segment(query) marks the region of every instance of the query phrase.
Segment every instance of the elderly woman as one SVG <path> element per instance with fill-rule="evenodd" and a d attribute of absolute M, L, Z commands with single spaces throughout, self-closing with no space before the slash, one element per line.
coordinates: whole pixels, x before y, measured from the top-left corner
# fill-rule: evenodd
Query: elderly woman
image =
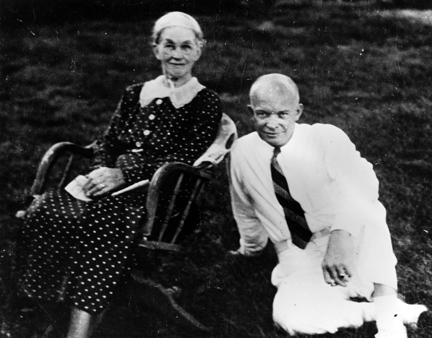
<path fill-rule="evenodd" d="M 21 288 L 27 296 L 35 299 L 68 302 L 73 308 L 68 338 L 88 337 L 91 318 L 107 307 L 116 291 L 126 279 L 132 267 L 132 258 L 136 243 L 137 226 L 145 215 L 144 193 L 135 191 L 112 196 L 111 192 L 144 179 L 149 179 L 160 166 L 169 161 L 179 161 L 191 164 L 202 154 L 215 138 L 222 112 L 219 97 L 201 84 L 192 75 L 192 68 L 200 56 L 204 42 L 201 28 L 195 19 L 183 12 L 170 12 L 157 20 L 153 29 L 153 50 L 156 57 L 161 63 L 162 75 L 148 82 L 127 87 L 118 105 L 111 122 L 102 139 L 97 141 L 95 163 L 83 188 L 84 192 L 93 201 L 85 202 L 74 198 L 65 191 L 53 190 L 47 192 L 31 207 L 32 211 L 26 217 L 23 232 L 23 245 L 26 249 L 26 262 L 21 279 Z"/>

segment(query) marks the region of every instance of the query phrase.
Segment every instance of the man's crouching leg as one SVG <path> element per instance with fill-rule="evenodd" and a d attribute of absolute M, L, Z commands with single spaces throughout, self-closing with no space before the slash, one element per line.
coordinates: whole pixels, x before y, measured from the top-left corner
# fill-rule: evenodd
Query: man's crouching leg
<path fill-rule="evenodd" d="M 363 238 L 359 252 L 360 252 L 359 269 L 362 277 L 373 283 L 374 289 L 372 296 L 373 303 L 375 308 L 375 316 L 378 332 L 375 337 L 378 338 L 406 338 L 407 336 L 405 325 L 415 325 L 421 313 L 428 309 L 423 305 L 417 304 L 408 304 L 398 298 L 397 291 L 396 258 L 393 252 L 390 233 L 387 225 L 385 221 L 385 212 L 383 212 L 382 220 L 378 219 L 374 222 L 368 222 L 364 228 Z"/>
<path fill-rule="evenodd" d="M 390 286 L 376 283 L 374 286 L 373 302 L 375 306 L 376 316 L 376 323 L 378 332 L 375 336 L 375 338 L 407 338 L 407 333 L 405 325 L 414 325 L 416 324 L 421 313 L 427 310 L 426 306 L 419 304 L 408 304 L 398 298 L 396 290 Z"/>

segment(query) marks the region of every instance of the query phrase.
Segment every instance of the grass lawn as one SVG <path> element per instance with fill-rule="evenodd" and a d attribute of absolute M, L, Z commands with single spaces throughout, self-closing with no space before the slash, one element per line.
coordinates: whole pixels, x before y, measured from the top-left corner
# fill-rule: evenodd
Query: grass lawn
<path fill-rule="evenodd" d="M 305 108 L 303 121 L 331 123 L 343 128 L 374 167 L 379 178 L 381 199 L 388 210 L 388 221 L 398 262 L 400 290 L 408 302 L 422 302 L 432 309 L 432 115 L 432 99 L 430 83 L 432 76 L 432 30 L 431 12 L 412 12 L 379 11 L 373 8 L 330 6 L 277 10 L 269 18 L 249 19 L 227 14 L 198 17 L 209 41 L 195 72 L 200 81 L 221 94 L 225 111 L 237 122 L 240 136 L 253 130 L 246 109 L 248 88 L 255 78 L 263 73 L 278 72 L 288 74 L 298 83 Z M 65 140 L 86 144 L 105 128 L 124 87 L 129 84 L 151 79 L 160 73 L 159 65 L 152 55 L 148 38 L 152 21 L 116 22 L 105 20 L 36 25 L 25 24 L 2 32 L 0 39 L 1 86 L 0 91 L 0 285 L 0 333 L 14 328 L 16 337 L 25 337 L 31 321 L 23 319 L 18 328 L 9 322 L 10 312 L 7 301 L 14 288 L 14 248 L 19 222 L 13 217 L 31 184 L 36 166 L 42 154 L 52 143 Z M 266 337 L 273 338 L 285 336 L 272 325 L 271 304 L 275 290 L 270 283 L 270 272 L 277 259 L 270 246 L 260 258 L 232 260 L 225 253 L 237 247 L 238 236 L 231 216 L 225 173 L 222 165 L 217 179 L 209 186 L 204 198 L 201 228 L 190 241 L 190 250 L 176 257 L 169 257 L 157 276 L 162 283 L 179 285 L 183 290 L 181 302 L 214 330 L 205 337 L 218 338 Z M 169 338 L 204 337 L 202 333 L 193 333 L 183 330 L 153 313 L 129 304 L 129 299 L 120 296 L 97 331 L 95 337 L 156 337 Z M 376 328 L 371 323 L 358 330 L 346 330 L 324 337 L 373 337 Z M 412 338 L 429 338 L 432 331 L 431 322 L 429 327 L 410 332 Z"/>

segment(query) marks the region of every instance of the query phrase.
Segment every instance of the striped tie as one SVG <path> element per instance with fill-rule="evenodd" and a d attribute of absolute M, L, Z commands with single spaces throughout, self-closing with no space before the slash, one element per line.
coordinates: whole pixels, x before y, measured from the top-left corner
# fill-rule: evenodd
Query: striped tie
<path fill-rule="evenodd" d="M 290 231 L 293 244 L 304 250 L 312 235 L 312 233 L 308 226 L 304 215 L 304 211 L 298 202 L 294 200 L 290 193 L 287 181 L 277 161 L 277 157 L 280 152 L 280 147 L 275 147 L 272 159 L 271 160 L 271 173 L 276 196 L 284 211 L 285 217 Z"/>

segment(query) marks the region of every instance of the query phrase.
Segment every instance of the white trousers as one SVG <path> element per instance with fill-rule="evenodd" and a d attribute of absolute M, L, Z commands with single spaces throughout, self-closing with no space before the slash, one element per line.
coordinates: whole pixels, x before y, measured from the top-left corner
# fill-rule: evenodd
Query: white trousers
<path fill-rule="evenodd" d="M 297 333 L 312 334 L 334 333 L 341 327 L 359 327 L 366 321 L 374 320 L 375 310 L 371 302 L 353 302 L 350 297 L 364 297 L 370 300 L 374 287 L 375 282 L 397 288 L 397 281 L 395 268 L 396 259 L 392 249 L 391 240 L 387 225 L 385 221 L 385 209 L 384 217 L 377 220 L 365 220 L 365 225 L 353 235 L 354 242 L 356 246 L 356 269 L 347 287 L 337 286 L 333 287 L 325 283 L 321 266 L 329 238 L 328 234 L 320 237 L 314 236 L 304 251 L 291 244 L 288 248 L 278 253 L 279 262 L 272 272 L 272 284 L 278 288 L 273 304 L 273 318 L 275 323 L 292 335 Z"/>

